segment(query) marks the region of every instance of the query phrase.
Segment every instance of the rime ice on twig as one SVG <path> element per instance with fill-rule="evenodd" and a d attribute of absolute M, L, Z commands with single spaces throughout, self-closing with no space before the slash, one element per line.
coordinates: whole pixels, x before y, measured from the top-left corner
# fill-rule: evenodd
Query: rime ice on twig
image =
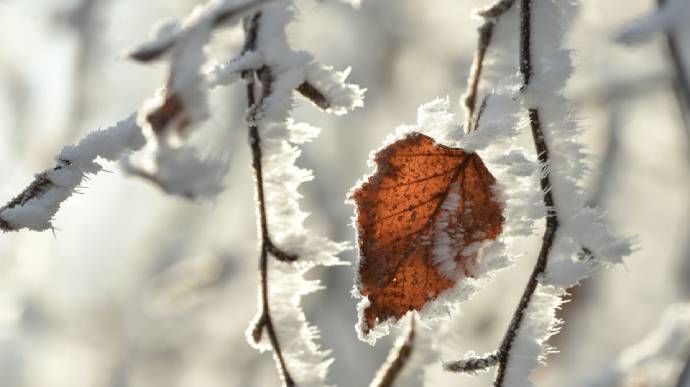
<path fill-rule="evenodd" d="M 478 16 L 485 19 L 484 23 L 478 28 L 478 40 L 477 49 L 475 53 L 468 81 L 468 89 L 464 99 L 464 104 L 467 110 L 466 115 L 465 129 L 468 133 L 472 130 L 476 130 L 482 109 L 475 114 L 477 96 L 484 65 L 484 61 L 492 39 L 494 28 L 500 17 L 512 7 L 514 0 L 501 0 L 492 5 L 475 11 Z M 486 101 L 484 99 L 483 106 Z"/>
<path fill-rule="evenodd" d="M 499 358 L 499 352 L 493 352 L 480 356 L 473 352 L 469 352 L 463 359 L 455 361 L 443 363 L 443 369 L 450 372 L 469 373 L 474 373 L 487 370 L 487 368 L 495 366 L 498 362 Z"/>
<path fill-rule="evenodd" d="M 237 1 L 219 0 L 197 8 L 189 18 L 182 23 L 174 21 L 169 21 L 161 24 L 154 30 L 151 38 L 131 51 L 129 55 L 132 59 L 142 62 L 146 62 L 158 59 L 180 45 L 191 36 L 196 35 L 199 28 L 208 29 L 219 27 L 234 22 L 256 10 L 260 7 L 276 0 L 257 0 L 241 1 L 237 5 Z"/>
<path fill-rule="evenodd" d="M 500 349 L 502 353 L 494 386 L 530 385 L 529 375 L 541 362 L 544 353 L 549 350 L 544 345 L 545 340 L 556 331 L 558 323 L 555 314 L 563 289 L 572 286 L 592 272 L 598 265 L 617 263 L 631 251 L 628 242 L 615 237 L 601 221 L 601 216 L 597 210 L 585 207 L 586 200 L 579 185 L 584 169 L 581 145 L 576 142 L 577 126 L 571 118 L 569 105 L 561 93 L 571 70 L 569 52 L 560 46 L 576 3 L 559 4 L 538 0 L 520 0 L 520 54 L 519 67 L 522 78 L 522 104 L 527 112 L 542 169 L 541 187 L 543 192 L 547 223 L 539 258 Z M 583 250 L 590 259 L 578 259 Z"/>
<path fill-rule="evenodd" d="M 294 166 L 300 150 L 294 145 L 312 139 L 318 131 L 308 125 L 295 123 L 289 117 L 296 91 L 305 94 L 305 84 L 309 85 L 308 97 L 323 109 L 337 114 L 361 105 L 363 90 L 344 83 L 344 76 L 315 63 L 309 54 L 295 51 L 288 46 L 284 30 L 293 13 L 283 5 L 268 6 L 245 22 L 246 39 L 243 56 L 250 55 L 256 57 L 250 69 L 236 70 L 247 83 L 248 108 L 247 119 L 256 180 L 259 234 L 261 243 L 259 260 L 260 278 L 257 315 L 247 331 L 248 341 L 260 351 L 272 350 L 285 385 L 314 386 L 326 386 L 326 374 L 331 361 L 315 342 L 319 332 L 308 324 L 300 305 L 301 297 L 318 289 L 319 281 L 306 281 L 302 275 L 316 265 L 334 265 L 342 263 L 335 256 L 347 246 L 312 234 L 304 230 L 303 222 L 307 215 L 299 208 L 297 187 L 303 182 L 311 179 L 311 172 Z"/>
<path fill-rule="evenodd" d="M 62 202 L 72 195 L 88 174 L 98 173 L 103 168 L 95 161 L 98 157 L 113 161 L 130 152 L 141 148 L 144 144 L 144 138 L 141 133 L 141 129 L 136 125 L 136 117 L 132 116 L 107 129 L 93 132 L 81 139 L 76 146 L 66 146 L 56 158 L 56 166 L 37 175 L 32 183 L 21 193 L 0 209 L 0 229 L 4 231 L 14 231 L 26 228 L 37 231 L 41 231 L 52 228 L 52 219 L 59 209 Z"/>
<path fill-rule="evenodd" d="M 167 84 L 140 112 L 140 123 L 148 135 L 150 145 L 146 149 L 149 158 L 144 163 L 128 162 L 127 170 L 156 184 L 168 193 L 181 195 L 189 198 L 212 197 L 222 190 L 221 180 L 227 170 L 227 160 L 200 157 L 199 152 L 187 144 L 172 145 L 186 136 L 188 131 L 208 117 L 207 88 L 233 83 L 244 73 L 262 68 L 273 68 L 279 55 L 270 56 L 262 50 L 247 49 L 235 60 L 213 67 L 208 74 L 202 74 L 202 67 L 205 63 L 204 49 L 211 37 L 212 30 L 221 24 L 227 24 L 271 1 L 259 0 L 238 5 L 228 1 L 214 2 L 198 7 L 182 23 L 166 25 L 156 39 L 133 52 L 132 58 L 146 61 L 159 58 L 165 53 L 170 63 L 170 73 Z M 292 70 L 295 76 L 303 79 L 296 89 L 325 111 L 341 114 L 360 105 L 363 90 L 343 82 L 348 72 L 338 73 L 314 62 L 308 54 L 284 50 L 279 54 L 287 56 L 286 61 L 291 61 L 301 66 Z M 177 173 L 180 160 L 189 161 L 182 171 L 187 173 Z"/>
<path fill-rule="evenodd" d="M 543 347 L 546 339 L 556 331 L 559 323 L 555 316 L 563 290 L 589 275 L 598 265 L 618 263 L 630 250 L 628 241 L 618 239 L 604 226 L 599 211 L 587 207 L 579 183 L 584 172 L 583 151 L 574 138 L 579 133 L 562 93 L 564 83 L 571 71 L 569 53 L 561 47 L 561 40 L 569 24 L 574 3 L 556 3 L 539 0 L 520 0 L 518 27 L 513 16 L 501 18 L 501 28 L 505 22 L 513 28 L 491 37 L 498 45 L 514 39 L 516 28 L 520 31 L 519 47 L 514 50 L 520 54 L 517 63 L 521 79 L 518 83 L 513 76 L 506 76 L 498 82 L 500 92 L 520 90 L 515 96 L 522 114 L 527 113 L 523 123 L 528 125 L 532 132 L 540 165 L 541 191 L 543 205 L 539 207 L 525 203 L 532 220 L 546 215 L 547 225 L 538 259 L 509 327 L 496 355 L 498 367 L 495 386 L 528 386 L 530 373 L 541 363 L 548 348 Z M 493 94 L 487 102 L 481 124 L 474 123 L 478 130 L 459 142 L 470 142 L 473 138 L 498 141 L 491 113 L 495 105 L 504 102 Z M 490 8 L 485 17 L 501 15 L 509 9 L 512 2 L 500 1 Z M 521 152 L 510 152 L 496 159 L 510 165 L 510 161 L 525 158 Z M 529 170 L 514 163 L 509 169 L 511 175 L 530 176 Z M 506 197 L 516 196 L 515 188 L 508 183 Z M 489 366 L 489 362 L 481 358 L 477 363 Z M 462 360 L 453 364 L 466 366 Z M 534 210 L 539 210 L 542 214 L 534 216 Z M 497 67 L 503 59 L 499 57 Z"/>

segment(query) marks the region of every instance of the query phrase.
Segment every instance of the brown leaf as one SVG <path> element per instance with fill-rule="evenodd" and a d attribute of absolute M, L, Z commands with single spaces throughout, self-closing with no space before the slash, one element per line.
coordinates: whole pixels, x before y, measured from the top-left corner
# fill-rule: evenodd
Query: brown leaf
<path fill-rule="evenodd" d="M 413 309 L 418 311 L 466 276 L 472 276 L 477 259 L 477 249 L 470 245 L 494 239 L 501 233 L 503 224 L 502 207 L 491 191 L 495 180 L 477 154 L 436 144 L 432 138 L 419 133 L 412 133 L 377 153 L 375 159 L 378 170 L 351 195 L 357 207 L 358 240 L 360 252 L 359 277 L 359 292 L 369 299 L 370 305 L 365 309 L 361 326 L 365 334 L 378 323 L 391 319 L 397 320 Z"/>
<path fill-rule="evenodd" d="M 146 115 L 146 119 L 150 124 L 152 129 L 157 135 L 161 135 L 170 124 L 174 124 L 178 134 L 182 134 L 186 128 L 190 125 L 190 120 L 185 107 L 182 101 L 175 93 L 171 93 L 169 89 L 167 89 L 165 99 L 161 105 Z"/>

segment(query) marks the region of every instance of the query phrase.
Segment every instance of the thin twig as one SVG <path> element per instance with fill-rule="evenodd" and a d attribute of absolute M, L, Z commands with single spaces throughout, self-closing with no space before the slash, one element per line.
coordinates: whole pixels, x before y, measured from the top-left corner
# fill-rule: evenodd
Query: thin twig
<path fill-rule="evenodd" d="M 543 199 L 546 210 L 546 226 L 539 255 L 503 340 L 499 349 L 499 363 L 494 383 L 494 387 L 502 387 L 513 343 L 520 328 L 531 299 L 539 283 L 540 276 L 545 272 L 549 255 L 555 239 L 559 224 L 551 188 L 549 162 L 549 153 L 542 129 L 538 108 L 528 108 L 528 116 L 537 155 L 542 171 L 540 183 L 543 194 Z M 519 69 L 523 79 L 521 90 L 525 90 L 529 85 L 532 73 L 531 30 L 531 6 L 532 0 L 521 0 L 520 15 L 520 40 Z"/>
<path fill-rule="evenodd" d="M 519 57 L 519 71 L 523 79 L 521 90 L 522 92 L 529 85 L 532 74 L 531 49 L 531 8 L 532 4 L 531 0 L 521 0 L 520 13 Z"/>
<path fill-rule="evenodd" d="M 485 19 L 484 23 L 478 28 L 478 42 L 468 80 L 468 89 L 464 99 L 464 103 L 466 108 L 466 119 L 465 126 L 467 133 L 477 129 L 481 110 L 475 115 L 476 104 L 479 85 L 482 76 L 484 61 L 486 54 L 491 43 L 494 28 L 500 17 L 511 8 L 515 0 L 499 0 L 499 1 L 485 8 L 480 9 L 476 11 L 477 15 Z"/>
<path fill-rule="evenodd" d="M 474 57 L 468 81 L 468 90 L 464 99 L 464 103 L 466 108 L 466 122 L 465 127 L 468 134 L 475 125 L 471 124 L 473 122 L 479 84 L 482 74 L 484 59 L 492 38 L 494 26 L 496 22 L 493 20 L 487 20 L 478 28 L 478 45 Z"/>
<path fill-rule="evenodd" d="M 457 361 L 449 362 L 443 364 L 443 369 L 447 371 L 461 373 L 473 373 L 484 370 L 497 364 L 499 359 L 499 352 L 497 351 L 478 357 L 473 357 L 462 359 Z"/>
<path fill-rule="evenodd" d="M 370 386 L 371 387 L 393 387 L 395 381 L 400 374 L 411 357 L 414 347 L 414 342 L 416 334 L 415 321 L 415 317 L 413 314 L 410 318 L 410 325 L 405 340 L 401 342 L 399 346 L 392 347 L 389 357 L 378 372 L 377 372 L 377 383 Z M 378 376 L 381 373 L 381 377 Z"/>
<path fill-rule="evenodd" d="M 545 206 L 547 210 L 546 221 L 546 228 L 542 240 L 542 245 L 537 260 L 509 326 L 499 349 L 499 362 L 494 387 L 502 387 L 512 345 L 521 326 L 527 308 L 539 282 L 539 278 L 545 271 L 548 259 L 559 225 L 552 194 L 548 167 L 549 159 L 548 149 L 545 141 L 537 109 L 529 109 L 529 118 L 536 150 L 543 174 L 540 182 Z M 522 0 L 529 2 L 530 0 Z"/>
<path fill-rule="evenodd" d="M 268 258 L 269 254 L 280 260 L 295 261 L 297 257 L 284 252 L 275 246 L 270 237 L 266 212 L 266 204 L 264 192 L 264 179 L 263 175 L 261 139 L 256 121 L 257 117 L 257 111 L 262 104 L 266 97 L 270 95 L 273 80 L 270 68 L 265 66 L 255 71 L 247 71 L 242 74 L 246 82 L 246 89 L 249 114 L 248 118 L 249 128 L 249 139 L 252 152 L 252 164 L 255 176 L 259 217 L 261 246 L 260 251 L 259 263 L 262 307 L 260 316 L 253 330 L 253 337 L 256 341 L 260 341 L 263 331 L 267 333 L 283 380 L 286 386 L 291 387 L 296 385 L 287 368 L 271 315 L 269 305 L 268 272 Z M 250 18 L 246 25 L 246 33 L 245 50 L 252 50 L 256 45 L 256 39 L 260 25 L 261 13 L 259 12 Z M 258 98 L 256 93 L 257 79 L 261 88 L 261 94 Z"/>

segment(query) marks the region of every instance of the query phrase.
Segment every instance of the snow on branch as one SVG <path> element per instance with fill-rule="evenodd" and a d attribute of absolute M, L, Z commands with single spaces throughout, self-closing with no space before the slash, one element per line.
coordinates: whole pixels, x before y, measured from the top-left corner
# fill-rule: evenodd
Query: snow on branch
<path fill-rule="evenodd" d="M 254 0 L 246 1 L 226 0 L 215 0 L 203 6 L 197 7 L 193 13 L 183 22 L 169 21 L 162 23 L 154 30 L 150 39 L 132 50 L 129 55 L 132 59 L 142 62 L 147 62 L 159 59 L 173 49 L 182 45 L 186 45 L 191 36 L 197 35 L 199 29 L 209 29 L 224 26 L 235 22 L 257 10 L 262 6 L 276 0 Z"/>
<path fill-rule="evenodd" d="M 187 41 L 186 47 L 195 59 L 188 70 L 176 70 L 188 75 L 176 84 L 186 90 L 183 94 L 187 100 L 195 100 L 189 105 L 197 108 L 190 113 L 181 114 L 184 101 L 166 88 L 161 89 L 157 97 L 149 105 L 154 105 L 154 109 L 144 108 L 106 130 L 93 132 L 87 136 L 75 147 L 64 148 L 69 155 L 58 155 L 56 166 L 37 175 L 30 185 L 0 210 L 0 229 L 7 231 L 23 229 L 41 231 L 52 228 L 51 221 L 59 209 L 60 204 L 70 196 L 82 181 L 86 174 L 98 172 L 96 164 L 80 163 L 84 156 L 76 156 L 79 160 L 70 160 L 75 149 L 88 151 L 96 149 L 105 152 L 103 155 L 90 153 L 93 163 L 97 155 L 110 160 L 120 160 L 125 172 L 145 179 L 155 184 L 166 192 L 190 199 L 212 197 L 223 189 L 221 181 L 228 167 L 227 160 L 220 158 L 203 158 L 196 149 L 186 146 L 180 147 L 167 141 L 164 128 L 176 123 L 173 135 L 180 134 L 177 129 L 184 132 L 193 120 L 201 120 L 206 114 L 204 89 L 228 85 L 238 80 L 243 71 L 259 69 L 265 61 L 263 53 L 248 51 L 227 63 L 208 66 L 206 70 L 200 70 L 202 64 L 200 48 Z M 338 72 L 312 61 L 305 70 L 300 89 L 308 89 L 312 100 L 324 110 L 338 114 L 361 105 L 364 90 L 344 82 L 347 72 Z M 317 130 L 305 124 L 288 121 L 292 139 L 296 143 L 313 138 Z M 129 157 L 132 151 L 137 151 L 147 148 L 141 155 L 134 155 L 145 161 L 137 163 Z M 106 151 L 111 145 L 113 149 L 120 149 L 116 157 Z M 74 181 L 63 180 L 73 172 L 78 179 Z M 122 139 L 131 139 L 129 144 L 122 143 Z M 311 78 L 318 87 L 309 84 Z M 137 123 L 137 116 L 141 124 L 143 115 L 143 126 Z"/>
<path fill-rule="evenodd" d="M 347 244 L 337 243 L 306 231 L 303 224 L 307 214 L 299 206 L 300 195 L 297 190 L 300 184 L 312 178 L 311 171 L 299 168 L 294 163 L 301 153 L 297 145 L 316 136 L 319 130 L 306 124 L 296 123 L 290 118 L 295 92 L 299 92 L 325 111 L 340 114 L 361 105 L 364 91 L 355 86 L 344 83 L 347 73 L 336 73 L 330 68 L 316 64 L 310 54 L 292 49 L 287 43 L 285 28 L 294 16 L 290 5 L 272 4 L 245 20 L 245 46 L 242 55 L 256 58 L 254 69 L 238 70 L 232 69 L 229 73 L 238 73 L 246 83 L 248 108 L 247 119 L 257 194 L 257 213 L 260 242 L 259 270 L 260 278 L 257 315 L 247 330 L 248 342 L 261 351 L 272 350 L 284 385 L 289 386 L 325 386 L 328 368 L 332 361 L 316 342 L 318 330 L 307 322 L 300 304 L 302 296 L 320 288 L 318 281 L 307 281 L 303 275 L 315 266 L 342 264 L 336 255 L 347 248 Z M 231 81 L 237 78 L 233 75 L 222 78 Z"/>
<path fill-rule="evenodd" d="M 534 369 L 541 364 L 543 355 L 550 350 L 542 345 L 546 339 L 554 333 L 559 322 L 555 319 L 555 310 L 561 304 L 560 296 L 565 289 L 576 284 L 599 266 L 620 263 L 623 257 L 631 252 L 629 241 L 615 236 L 602 221 L 603 216 L 599 210 L 586 206 L 586 199 L 580 184 L 586 170 L 583 160 L 586 154 L 578 140 L 579 129 L 573 117 L 570 105 L 563 95 L 565 83 L 572 71 L 570 52 L 562 47 L 562 40 L 572 21 L 577 2 L 557 3 L 545 0 L 520 0 L 520 52 L 519 69 L 522 77 L 521 102 L 527 112 L 542 170 L 541 186 L 546 210 L 546 229 L 538 260 L 501 347 L 506 354 L 500 361 L 495 386 L 530 386 L 529 376 Z"/>
<path fill-rule="evenodd" d="M 135 59 L 145 61 L 164 57 L 170 64 L 168 82 L 139 112 L 139 122 L 147 136 L 149 145 L 145 149 L 145 155 L 126 162 L 126 170 L 137 176 L 143 177 L 159 185 L 164 191 L 190 198 L 213 197 L 223 189 L 221 181 L 228 168 L 227 161 L 220 158 L 202 158 L 197 150 L 185 142 L 188 132 L 208 117 L 208 88 L 233 83 L 245 72 L 273 66 L 265 52 L 247 49 L 237 58 L 227 63 L 213 66 L 207 75 L 202 69 L 206 64 L 204 49 L 210 40 L 213 29 L 222 24 L 228 24 L 271 2 L 263 0 L 237 4 L 230 1 L 217 1 L 198 7 L 181 23 L 169 23 L 159 30 L 154 40 L 133 51 L 131 56 Z M 339 73 L 313 62 L 311 55 L 284 50 L 278 53 L 306 65 L 293 75 L 302 79 L 301 83 L 295 88 L 323 110 L 339 114 L 360 105 L 363 90 L 343 82 L 348 72 Z"/>
<path fill-rule="evenodd" d="M 115 161 L 124 155 L 139 149 L 144 145 L 145 141 L 138 126 L 134 115 L 106 129 L 93 132 L 86 136 L 75 146 L 67 146 L 56 157 L 56 166 L 36 175 L 33 181 L 26 189 L 0 209 L 0 229 L 4 231 L 16 231 L 24 228 L 36 231 L 42 231 L 52 228 L 52 221 L 61 204 L 75 192 L 88 175 L 97 173 L 103 169 L 96 161 L 99 157 L 108 160 Z"/>
<path fill-rule="evenodd" d="M 519 0 L 519 7 L 511 8 L 512 1 L 500 1 L 485 9 L 479 11 L 478 15 L 489 18 L 481 28 L 478 49 L 469 83 L 470 87 L 466 104 L 469 112 L 467 125 L 473 124 L 474 130 L 459 141 L 460 144 L 475 143 L 480 151 L 491 144 L 490 148 L 526 127 L 530 129 L 535 143 L 542 199 L 542 206 L 535 205 L 532 193 L 516 193 L 514 184 L 507 184 L 502 196 L 523 202 L 521 216 L 527 226 L 523 229 L 529 233 L 534 220 L 546 217 L 546 227 L 537 261 L 498 351 L 481 357 L 471 353 L 461 360 L 445 363 L 445 370 L 460 372 L 474 372 L 498 365 L 494 386 L 531 386 L 530 375 L 543 361 L 549 350 L 543 343 L 557 331 L 559 322 L 554 315 L 565 289 L 576 284 L 598 267 L 619 263 L 631 250 L 629 241 L 615 236 L 602 221 L 603 216 L 599 210 L 588 207 L 580 184 L 586 171 L 583 160 L 587 154 L 576 138 L 580 133 L 569 104 L 563 95 L 564 86 L 572 71 L 570 52 L 562 47 L 562 40 L 571 22 L 577 2 L 554 2 L 547 0 Z M 514 77 L 510 68 L 503 70 L 504 76 L 495 82 L 495 88 L 485 99 L 479 112 L 472 117 L 483 59 L 489 50 L 489 44 L 501 47 L 489 53 L 498 56 L 491 66 L 496 69 L 506 67 L 506 59 L 512 60 L 513 68 L 518 67 L 520 79 Z M 513 152 L 506 152 L 495 160 L 510 166 L 508 170 L 518 176 L 533 176 L 529 169 L 537 166 L 530 162 L 520 164 L 514 161 L 531 159 L 517 146 Z M 516 124 L 505 120 L 518 114 L 524 117 Z M 519 46 L 510 46 L 513 41 L 519 30 Z M 504 120 L 498 126 L 494 110 Z M 511 125 L 513 130 L 495 129 Z M 508 48 L 518 55 L 510 57 Z M 497 98 L 505 95 L 513 98 Z M 511 220 L 510 212 L 506 217 Z"/>

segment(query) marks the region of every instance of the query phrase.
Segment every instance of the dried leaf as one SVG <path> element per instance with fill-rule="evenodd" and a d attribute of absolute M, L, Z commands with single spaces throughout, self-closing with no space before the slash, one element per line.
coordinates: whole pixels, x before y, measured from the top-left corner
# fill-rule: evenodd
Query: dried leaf
<path fill-rule="evenodd" d="M 167 126 L 174 122 L 177 134 L 182 134 L 186 128 L 190 125 L 190 119 L 185 109 L 185 107 L 181 99 L 174 93 L 170 93 L 169 88 L 166 92 L 165 99 L 161 105 L 146 115 L 146 118 L 154 132 L 159 135 L 163 133 Z"/>
<path fill-rule="evenodd" d="M 351 195 L 357 207 L 357 220 L 360 255 L 359 278 L 359 293 L 370 300 L 364 312 L 361 326 L 365 334 L 378 323 L 391 319 L 397 320 L 412 310 L 420 311 L 425 305 L 453 286 L 464 277 L 472 276 L 478 257 L 478 249 L 482 242 L 495 239 L 501 233 L 503 224 L 502 207 L 495 197 L 492 190 L 495 180 L 477 154 L 436 144 L 430 137 L 417 133 L 412 133 L 395 142 L 376 154 L 377 171 Z"/>

